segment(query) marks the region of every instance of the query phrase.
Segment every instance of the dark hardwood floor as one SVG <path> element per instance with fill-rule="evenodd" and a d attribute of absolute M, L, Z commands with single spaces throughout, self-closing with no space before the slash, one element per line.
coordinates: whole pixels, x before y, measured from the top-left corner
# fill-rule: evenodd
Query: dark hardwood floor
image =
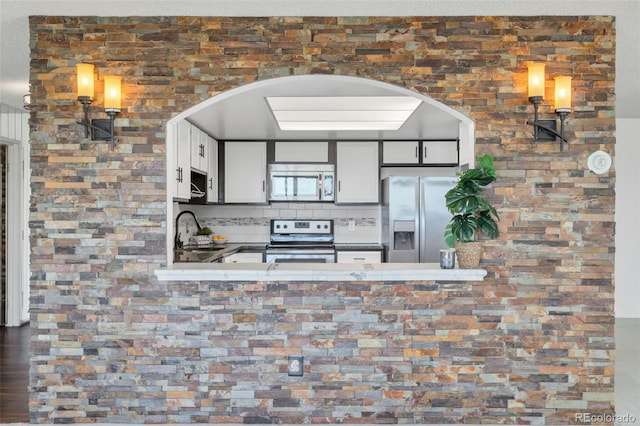
<path fill-rule="evenodd" d="M 29 324 L 19 327 L 0 327 L 0 423 L 29 422 L 29 411 L 28 407 L 29 399 L 28 387 L 29 377 L 29 353 L 30 331 Z"/>

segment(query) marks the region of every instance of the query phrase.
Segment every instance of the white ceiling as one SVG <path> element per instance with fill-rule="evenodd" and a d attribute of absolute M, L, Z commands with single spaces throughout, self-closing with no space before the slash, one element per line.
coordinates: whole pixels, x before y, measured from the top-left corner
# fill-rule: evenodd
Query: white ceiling
<path fill-rule="evenodd" d="M 449 139 L 458 137 L 461 120 L 468 120 L 459 113 L 432 99 L 412 92 L 401 87 L 368 79 L 345 76 L 321 75 L 296 76 L 275 78 L 246 85 L 211 98 L 185 112 L 188 120 L 218 140 L 245 139 L 261 140 L 268 139 L 290 140 L 327 139 L 409 139 L 438 138 Z M 265 99 L 272 96 L 300 96 L 315 97 L 326 96 L 327 92 L 345 96 L 376 96 L 383 97 L 410 96 L 422 101 L 419 106 L 399 130 L 331 130 L 283 131 L 279 129 Z"/>
<path fill-rule="evenodd" d="M 617 40 L 616 67 L 616 117 L 621 118 L 640 118 L 640 32 L 636 30 L 640 19 L 640 0 L 565 0 L 561 2 L 545 0 L 536 1 L 512 0 L 331 0 L 169 0 L 0 0 L 0 103 L 21 108 L 23 95 L 28 93 L 29 59 L 29 38 L 28 15 L 43 15 L 81 16 L 85 15 L 108 16 L 328 16 L 446 16 L 492 15 L 513 16 L 546 15 L 616 15 Z"/>

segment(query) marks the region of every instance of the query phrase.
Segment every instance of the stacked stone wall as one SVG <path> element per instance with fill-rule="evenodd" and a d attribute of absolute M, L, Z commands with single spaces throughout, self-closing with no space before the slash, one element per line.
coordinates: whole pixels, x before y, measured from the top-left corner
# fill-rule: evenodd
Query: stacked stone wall
<path fill-rule="evenodd" d="M 31 82 L 31 325 L 33 329 L 30 382 L 30 416 L 33 423 L 138 422 L 441 422 L 576 423 L 580 412 L 613 414 L 615 171 L 596 176 L 586 169 L 587 155 L 600 148 L 615 154 L 615 23 L 612 17 L 189 17 L 30 17 Z M 395 84 L 431 97 L 472 118 L 476 124 L 476 153 L 494 155 L 499 177 L 487 194 L 501 215 L 499 239 L 486 242 L 482 266 L 489 271 L 483 283 L 370 283 L 304 284 L 160 283 L 152 272 L 166 263 L 166 122 L 178 113 L 226 90 L 267 78 L 318 73 L 358 76 Z M 82 110 L 76 99 L 75 63 L 93 62 L 99 75 L 123 75 L 124 107 L 116 121 L 117 145 L 83 141 Z M 570 142 L 562 152 L 556 142 L 532 142 L 532 107 L 527 100 L 526 65 L 531 61 L 547 62 L 547 91 L 540 115 L 552 119 L 553 76 L 573 76 L 573 110 L 565 124 Z M 286 354 L 296 350 L 312 360 L 302 379 L 293 380 L 284 373 Z M 101 82 L 98 78 L 92 115 L 101 115 Z"/>

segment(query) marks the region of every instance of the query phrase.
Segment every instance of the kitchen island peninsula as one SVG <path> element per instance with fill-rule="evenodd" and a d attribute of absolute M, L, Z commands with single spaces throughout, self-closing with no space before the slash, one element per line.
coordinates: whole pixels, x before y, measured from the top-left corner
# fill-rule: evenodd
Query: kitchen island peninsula
<path fill-rule="evenodd" d="M 504 372 L 509 337 L 503 326 L 511 321 L 512 309 L 503 303 L 504 292 L 496 288 L 483 269 L 440 269 L 438 264 L 384 263 L 378 264 L 250 263 L 176 263 L 154 271 L 165 301 L 151 317 L 163 319 L 156 326 L 166 330 L 167 345 L 181 349 L 185 354 L 176 365 L 178 376 L 188 375 L 188 383 L 177 386 L 176 395 L 188 395 L 196 413 L 204 413 L 207 407 L 219 406 L 221 411 L 209 411 L 206 418 L 214 422 L 261 422 L 304 423 L 308 421 L 327 423 L 357 419 L 373 423 L 396 419 L 420 423 L 443 423 L 467 417 L 489 419 L 496 423 L 505 422 L 511 415 L 504 404 L 519 403 L 522 397 Z M 290 375 L 287 368 L 290 359 L 302 359 L 302 376 Z"/>

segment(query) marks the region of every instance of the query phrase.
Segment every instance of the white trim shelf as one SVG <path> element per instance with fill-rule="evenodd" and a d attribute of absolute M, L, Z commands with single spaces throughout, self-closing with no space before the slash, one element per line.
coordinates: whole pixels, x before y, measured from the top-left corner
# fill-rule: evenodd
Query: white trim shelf
<path fill-rule="evenodd" d="M 487 273 L 484 269 L 441 269 L 437 263 L 416 264 L 412 263 L 350 264 L 335 264 L 253 263 L 232 264 L 210 263 L 177 263 L 168 267 L 155 270 L 154 272 L 159 281 L 258 281 L 262 282 L 293 281 L 441 281 L 482 281 Z"/>

